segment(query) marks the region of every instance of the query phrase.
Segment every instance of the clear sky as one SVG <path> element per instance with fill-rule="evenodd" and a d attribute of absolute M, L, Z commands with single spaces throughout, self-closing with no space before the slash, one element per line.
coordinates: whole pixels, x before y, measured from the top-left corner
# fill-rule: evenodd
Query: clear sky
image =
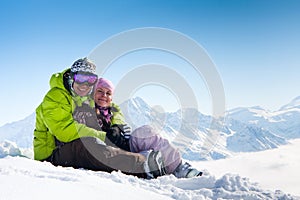
<path fill-rule="evenodd" d="M 95 47 L 108 38 L 121 32 L 132 29 L 146 27 L 160 27 L 174 30 L 184 34 L 193 39 L 205 49 L 215 64 L 223 82 L 226 98 L 226 109 L 238 107 L 260 106 L 267 109 L 276 110 L 296 97 L 300 95 L 299 87 L 300 83 L 300 22 L 300 1 L 294 0 L 258 0 L 196 1 L 128 0 L 124 1 L 94 0 L 72 0 L 68 1 L 42 0 L 31 1 L 1 0 L 0 5 L 0 55 L 2 76 L 0 80 L 2 90 L 0 106 L 1 108 L 0 125 L 10 122 L 19 120 L 31 114 L 42 100 L 49 88 L 49 79 L 52 73 L 58 72 L 68 67 L 77 59 L 88 55 Z M 151 93 L 146 100 L 154 100 L 149 104 L 157 104 L 162 97 L 157 92 L 155 99 Z M 160 62 L 159 57 L 156 53 L 150 52 L 155 62 Z M 142 89 L 136 94 L 143 93 Z"/>

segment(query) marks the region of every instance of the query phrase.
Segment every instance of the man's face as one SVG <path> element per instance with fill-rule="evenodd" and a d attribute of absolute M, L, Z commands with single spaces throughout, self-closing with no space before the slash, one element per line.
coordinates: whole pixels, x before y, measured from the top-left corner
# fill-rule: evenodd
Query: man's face
<path fill-rule="evenodd" d="M 91 90 L 97 81 L 97 75 L 93 74 L 80 73 L 80 72 L 76 74 L 75 74 L 73 78 L 74 79 L 73 88 L 76 94 L 80 96 L 84 96 L 88 95 Z"/>
<path fill-rule="evenodd" d="M 80 96 L 84 96 L 88 95 L 91 90 L 94 87 L 87 84 L 83 83 L 84 84 L 79 84 L 75 82 L 74 81 L 73 88 L 76 94 Z"/>

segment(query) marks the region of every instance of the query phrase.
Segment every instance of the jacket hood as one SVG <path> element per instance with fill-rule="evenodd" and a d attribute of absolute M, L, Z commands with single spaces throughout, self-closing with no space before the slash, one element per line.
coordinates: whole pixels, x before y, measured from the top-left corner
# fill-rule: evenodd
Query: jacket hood
<path fill-rule="evenodd" d="M 67 69 L 63 71 L 62 72 L 53 74 L 50 79 L 50 86 L 51 90 L 53 88 L 60 88 L 66 90 L 67 90 L 64 85 L 64 74 L 71 69 Z"/>

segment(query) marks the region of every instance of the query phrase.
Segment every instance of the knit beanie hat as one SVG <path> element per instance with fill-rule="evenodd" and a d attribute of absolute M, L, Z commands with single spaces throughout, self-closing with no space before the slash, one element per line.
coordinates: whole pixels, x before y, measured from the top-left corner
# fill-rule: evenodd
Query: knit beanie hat
<path fill-rule="evenodd" d="M 82 72 L 96 74 L 96 65 L 86 57 L 85 58 L 77 59 L 79 60 L 75 61 L 71 67 L 71 73 L 74 74 L 78 72 Z"/>
<path fill-rule="evenodd" d="M 96 83 L 96 87 L 94 87 L 95 90 L 101 87 L 106 88 L 110 90 L 111 90 L 112 93 L 114 93 L 114 86 L 112 82 L 108 80 L 103 78 L 99 78 L 98 82 Z"/>

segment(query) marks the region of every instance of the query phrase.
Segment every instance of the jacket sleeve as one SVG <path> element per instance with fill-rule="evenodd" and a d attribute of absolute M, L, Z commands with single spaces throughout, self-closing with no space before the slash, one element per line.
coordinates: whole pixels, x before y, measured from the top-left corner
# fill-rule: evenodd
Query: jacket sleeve
<path fill-rule="evenodd" d="M 42 104 L 42 113 L 43 119 L 51 134 L 55 136 L 59 141 L 64 142 L 69 142 L 75 139 L 88 136 L 99 138 L 104 142 L 106 134 L 105 132 L 95 130 L 77 122 L 73 119 L 72 110 L 73 112 L 72 105 L 72 99 L 69 93 L 61 89 L 57 88 L 53 88 L 46 95 Z"/>

